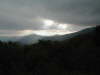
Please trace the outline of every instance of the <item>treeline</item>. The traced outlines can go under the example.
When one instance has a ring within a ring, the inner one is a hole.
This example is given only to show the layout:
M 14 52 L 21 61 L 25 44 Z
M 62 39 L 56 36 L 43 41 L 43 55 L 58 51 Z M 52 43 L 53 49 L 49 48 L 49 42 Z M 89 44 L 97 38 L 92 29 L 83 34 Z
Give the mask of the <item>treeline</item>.
M 0 40 L 0 75 L 95 75 L 96 72 L 99 68 L 99 62 L 97 65 L 97 60 L 96 56 L 97 52 L 96 50 L 97 48 L 93 39 L 86 40 L 87 38 L 82 39 L 78 38 L 72 38 L 70 41 L 66 40 L 61 42 L 53 41 L 46 41 L 40 40 L 38 43 L 29 45 L 23 45 L 19 43 L 15 42 L 1 42 Z

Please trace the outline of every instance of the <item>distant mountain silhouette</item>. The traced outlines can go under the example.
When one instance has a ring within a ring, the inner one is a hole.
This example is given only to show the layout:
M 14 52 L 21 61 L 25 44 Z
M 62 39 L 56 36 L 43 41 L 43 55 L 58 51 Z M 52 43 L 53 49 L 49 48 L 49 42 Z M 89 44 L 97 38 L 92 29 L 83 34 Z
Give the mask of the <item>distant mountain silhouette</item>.
M 100 45 L 97 46 L 96 39 L 96 34 L 97 36 L 96 32 L 96 28 L 100 29 L 100 27 L 92 27 L 94 28 L 89 28 L 73 34 L 75 35 L 69 39 L 64 39 L 66 40 L 60 41 L 57 45 L 57 42 L 55 46 L 59 48 L 55 48 L 58 50 L 56 52 L 55 49 L 52 48 L 51 56 L 52 55 L 54 55 L 56 59 L 57 57 L 58 59 L 63 61 L 62 63 L 66 64 L 65 65 L 64 65 L 66 69 L 69 69 L 68 67 L 74 66 L 70 69 L 80 70 L 86 70 L 86 68 L 89 72 L 93 71 L 91 72 L 98 71 L 100 68 L 100 63 L 97 62 L 100 62 L 100 58 L 99 57 L 97 59 L 97 55 L 98 56 L 100 55 Z M 69 64 L 68 66 L 67 64 L 68 62 Z M 60 63 L 62 62 L 60 61 L 59 61 Z M 99 36 L 100 34 L 97 35 Z M 99 34 L 100 32 L 98 32 Z M 67 36 L 66 34 L 65 36 Z M 90 73 L 89 75 L 91 75 Z
M 74 33 L 63 35 L 47 36 L 42 36 L 34 34 L 29 35 L 21 37 L 0 37 L 0 40 L 7 42 L 8 41 L 19 42 L 23 44 L 29 44 L 36 43 L 40 40 L 45 40 L 58 41 L 63 41 L 63 40 L 72 38 L 76 36 L 86 34 L 95 30 L 95 27 L 91 27 L 93 28 L 88 28 Z
M 78 32 L 73 33 L 64 35 L 60 36 L 62 35 L 49 36 L 45 36 L 35 35 L 35 34 L 22 37 L 19 39 L 17 41 L 24 44 L 28 44 L 37 43 L 39 39 L 40 40 L 45 40 L 58 41 L 63 41 L 63 40 L 72 38 L 76 36 L 86 34 L 91 32 L 95 30 L 95 27 L 91 28 L 89 28 L 82 30 Z
M 96 42 L 98 41 L 99 43 L 100 27 L 100 26 L 96 27 L 88 28 L 86 29 L 72 34 L 61 36 L 53 36 L 56 38 L 62 39 L 61 41 L 57 41 L 58 39 L 55 41 L 53 40 L 52 42 L 53 37 L 48 37 L 50 38 L 49 41 L 47 37 L 46 36 L 47 40 L 39 40 L 39 42 L 32 44 L 28 45 L 24 45 L 19 43 L 13 42 L 1 42 L 0 40 L 0 61 L 1 59 L 0 66 L 0 75 L 96 75 L 96 73 L 100 71 L 100 44 Z M 22 42 L 27 43 L 25 42 L 31 43 L 29 42 L 33 43 L 34 40 L 32 41 L 33 38 L 37 39 L 41 39 L 36 37 L 39 37 L 35 35 L 29 35 L 31 36 L 24 37 L 18 40 L 22 40 Z M 44 36 L 43 38 L 45 38 Z
M 95 27 L 91 27 L 93 28 L 88 28 L 74 33 L 63 35 L 61 36 L 59 35 L 48 37 L 43 38 L 43 40 L 47 40 L 58 41 L 62 41 L 66 39 L 74 38 L 76 36 L 86 34 L 91 32 L 92 34 L 92 31 L 95 31 Z
M 21 37 L 21 38 L 17 40 L 19 42 L 23 44 L 28 44 L 37 43 L 39 39 L 40 41 L 43 37 L 44 36 L 34 35 L 36 34 L 32 34 L 30 35 Z

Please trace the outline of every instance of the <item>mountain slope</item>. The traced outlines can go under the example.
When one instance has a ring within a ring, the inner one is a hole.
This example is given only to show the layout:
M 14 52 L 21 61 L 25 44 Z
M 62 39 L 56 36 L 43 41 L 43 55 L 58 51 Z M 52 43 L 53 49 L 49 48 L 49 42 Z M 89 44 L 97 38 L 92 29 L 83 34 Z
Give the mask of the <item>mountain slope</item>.
M 35 34 L 31 35 L 30 35 L 22 37 L 18 40 L 17 41 L 24 44 L 28 44 L 37 43 L 39 39 L 40 40 L 45 40 L 58 41 L 62 41 L 66 39 L 69 39 L 81 34 L 81 35 L 91 32 L 95 30 L 95 28 L 88 28 L 86 29 L 85 29 L 81 31 L 73 33 L 60 36 L 61 35 L 49 36 L 50 37 L 45 36 L 33 35 Z
M 60 62 L 64 63 L 65 68 L 68 69 L 70 69 L 67 67 L 71 67 L 71 69 L 81 70 L 85 70 L 88 69 L 88 71 L 97 71 L 99 69 L 100 65 L 98 62 L 97 64 L 97 61 L 100 62 L 100 58 L 96 59 L 98 58 L 95 56 L 99 56 L 100 53 L 99 48 L 100 50 L 100 46 L 97 47 L 96 42 L 96 29 L 95 27 L 91 30 L 92 29 L 86 30 L 85 29 L 86 32 L 85 33 L 83 32 L 84 30 L 82 31 L 82 35 L 81 32 L 78 32 L 79 34 L 69 39 L 67 39 L 63 41 L 59 42 L 57 48 L 58 46 L 56 53 L 54 48 L 53 50 L 52 48 L 52 56 L 53 54 L 55 58 L 59 59 L 59 63 Z
M 82 33 L 74 36 L 69 39 L 65 39 L 61 41 L 52 41 L 42 40 L 37 43 L 29 45 L 24 45 L 24 46 L 17 43 L 7 42 L 9 43 L 1 42 L 0 40 L 0 61 L 1 59 L 0 65 L 1 63 L 0 71 L 0 75 L 8 75 L 6 74 L 13 75 L 49 75 L 96 75 L 96 72 L 99 72 L 100 68 L 100 47 L 99 43 L 97 46 L 95 39 L 100 39 L 100 38 L 98 38 L 96 38 L 96 34 L 99 37 L 100 33 L 100 27 L 97 27 L 92 30 L 91 29 L 87 30 L 84 30 L 87 32 L 83 32 L 82 30 Z
M 95 27 L 90 27 L 92 28 L 88 28 L 74 33 L 63 35 L 62 36 L 58 35 L 50 37 L 46 37 L 42 39 L 44 40 L 48 40 L 57 41 L 63 41 L 63 40 L 72 38 L 76 36 L 85 34 L 89 33 L 93 31 L 95 31 Z

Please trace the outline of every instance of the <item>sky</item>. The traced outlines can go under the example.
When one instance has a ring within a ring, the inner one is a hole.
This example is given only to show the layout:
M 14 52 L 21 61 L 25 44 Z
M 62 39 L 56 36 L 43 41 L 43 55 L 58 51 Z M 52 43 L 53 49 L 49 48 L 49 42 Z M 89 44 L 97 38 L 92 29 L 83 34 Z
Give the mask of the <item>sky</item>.
M 31 34 L 35 34 L 44 36 L 59 35 L 67 34 L 71 33 L 84 29 L 88 27 L 95 26 L 100 24 L 100 0 L 0 0 L 0 36 L 10 37 L 17 36 L 26 36 Z

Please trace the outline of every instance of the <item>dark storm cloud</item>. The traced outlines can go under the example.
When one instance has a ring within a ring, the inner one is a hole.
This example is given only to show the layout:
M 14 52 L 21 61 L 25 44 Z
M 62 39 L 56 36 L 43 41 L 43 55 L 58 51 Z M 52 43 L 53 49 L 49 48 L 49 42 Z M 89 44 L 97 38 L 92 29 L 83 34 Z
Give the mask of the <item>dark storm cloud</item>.
M 87 25 L 91 26 L 95 25 L 100 24 L 100 5 L 99 7 L 100 0 L 0 0 L 0 29 L 15 29 L 19 30 L 24 29 L 41 29 L 41 28 L 43 24 L 38 19 L 38 17 L 43 18 L 50 19 L 55 21 L 61 23 L 75 24 L 79 26 L 89 26 Z M 76 27 L 77 29 L 77 26 Z M 73 29 L 74 31 L 74 28 Z

